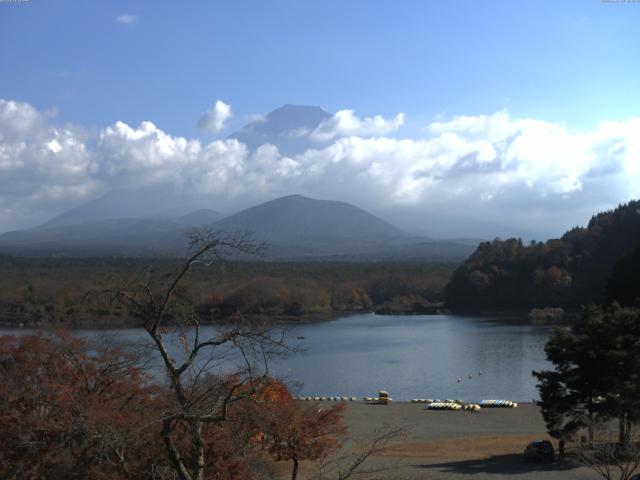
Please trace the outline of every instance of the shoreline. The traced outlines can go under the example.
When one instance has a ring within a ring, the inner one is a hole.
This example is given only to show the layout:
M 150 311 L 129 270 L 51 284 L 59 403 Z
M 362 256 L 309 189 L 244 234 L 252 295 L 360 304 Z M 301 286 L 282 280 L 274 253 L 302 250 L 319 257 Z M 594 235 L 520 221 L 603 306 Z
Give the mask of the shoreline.
M 386 317 L 423 316 L 421 317 L 448 316 L 474 317 L 480 320 L 491 320 L 500 322 L 548 326 L 569 326 L 579 318 L 579 312 L 567 312 L 562 320 L 539 320 L 527 318 L 527 311 L 455 312 L 443 311 L 428 313 L 399 312 L 395 313 L 381 312 L 374 309 L 366 311 L 334 312 L 330 314 L 311 314 L 300 317 L 290 316 L 283 316 L 269 317 L 265 315 L 246 315 L 245 319 L 250 322 L 267 320 L 276 326 L 285 326 L 308 325 L 328 322 L 357 315 L 372 314 Z M 25 321 L 20 325 L 0 319 L 0 329 L 21 331 L 26 330 L 37 330 L 54 331 L 58 329 L 75 330 L 114 330 L 143 328 L 144 324 L 130 322 L 122 317 L 104 316 L 97 321 L 47 322 L 42 322 L 36 325 L 27 325 Z M 222 321 L 201 323 L 201 326 L 222 326 L 232 323 L 228 321 Z

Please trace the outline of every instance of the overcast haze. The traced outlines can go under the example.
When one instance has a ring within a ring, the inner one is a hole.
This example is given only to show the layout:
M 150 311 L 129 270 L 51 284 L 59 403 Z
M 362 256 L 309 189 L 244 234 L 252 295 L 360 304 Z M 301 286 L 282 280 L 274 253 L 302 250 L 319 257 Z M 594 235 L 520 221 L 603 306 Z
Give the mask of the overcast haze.
M 456 228 L 444 225 L 442 234 L 473 235 L 475 228 L 464 229 L 468 220 L 551 236 L 587 220 L 592 213 L 640 196 L 640 4 L 591 1 L 559 2 L 354 2 L 115 2 L 33 2 L 0 4 L 0 232 L 34 225 L 114 189 L 167 183 L 207 198 L 208 208 L 227 213 L 291 193 L 354 203 L 405 229 L 430 233 L 440 230 L 434 223 L 459 222 Z M 286 103 L 322 107 L 318 125 L 290 129 L 258 147 L 229 136 L 248 125 L 253 129 L 267 120 L 266 114 Z

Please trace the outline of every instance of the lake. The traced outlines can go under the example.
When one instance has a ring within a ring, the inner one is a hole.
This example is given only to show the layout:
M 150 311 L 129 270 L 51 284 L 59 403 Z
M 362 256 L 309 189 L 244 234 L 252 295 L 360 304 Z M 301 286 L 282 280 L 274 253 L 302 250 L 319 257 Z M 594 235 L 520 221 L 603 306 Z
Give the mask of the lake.
M 300 326 L 294 329 L 295 334 L 305 336 L 307 352 L 288 359 L 284 365 L 277 365 L 277 373 L 291 379 L 304 382 L 301 395 L 351 396 L 375 395 L 379 389 L 387 389 L 393 398 L 400 400 L 415 398 L 452 398 L 473 401 L 489 398 L 504 398 L 519 401 L 530 401 L 538 396 L 531 370 L 549 368 L 543 349 L 551 328 L 469 317 L 444 315 L 428 316 L 387 316 L 363 314 L 324 323 Z
M 304 385 L 296 392 L 301 395 L 334 396 L 375 396 L 380 389 L 388 390 L 395 400 L 408 400 L 412 398 L 448 398 L 475 401 L 492 398 L 503 398 L 523 402 L 538 398 L 532 371 L 550 367 L 545 359 L 544 346 L 551 330 L 549 327 L 509 322 L 494 319 L 448 315 L 418 316 L 386 316 L 371 314 L 360 314 L 324 322 L 287 327 L 290 336 L 305 338 L 297 341 L 306 351 L 273 363 L 271 372 L 291 383 L 300 382 Z M 108 332 L 128 341 L 146 340 L 146 333 L 140 329 L 122 329 Z M 83 336 L 102 335 L 102 331 L 83 330 L 77 332 Z M 216 327 L 204 327 L 205 332 Z M 172 346 L 176 351 L 178 347 L 177 342 Z

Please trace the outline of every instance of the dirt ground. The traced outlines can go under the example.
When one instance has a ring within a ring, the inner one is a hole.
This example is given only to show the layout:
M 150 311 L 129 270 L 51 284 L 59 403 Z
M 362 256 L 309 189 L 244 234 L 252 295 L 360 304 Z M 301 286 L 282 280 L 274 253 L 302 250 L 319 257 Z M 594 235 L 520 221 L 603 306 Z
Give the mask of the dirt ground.
M 548 439 L 543 420 L 537 407 L 530 404 L 522 404 L 516 409 L 484 409 L 478 412 L 456 411 L 437 411 L 427 410 L 425 404 L 397 403 L 386 405 L 368 405 L 361 402 L 348 402 L 346 413 L 346 421 L 354 443 L 367 440 L 377 428 L 402 426 L 408 431 L 404 438 L 394 441 L 386 452 L 371 459 L 369 468 L 383 467 L 385 471 L 363 477 L 370 479 L 435 479 L 466 479 L 470 480 L 495 479 L 587 480 L 599 478 L 592 470 L 567 462 L 556 461 L 552 464 L 542 465 L 525 462 L 521 456 L 526 446 L 531 440 Z M 332 402 L 319 402 L 318 407 L 327 406 Z

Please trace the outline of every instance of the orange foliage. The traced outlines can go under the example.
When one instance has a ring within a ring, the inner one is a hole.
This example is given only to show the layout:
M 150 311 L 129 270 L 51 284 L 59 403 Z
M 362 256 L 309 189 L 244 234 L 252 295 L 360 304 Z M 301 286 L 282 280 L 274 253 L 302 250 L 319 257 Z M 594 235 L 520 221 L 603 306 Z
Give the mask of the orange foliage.
M 90 354 L 84 341 L 59 332 L 54 338 L 41 335 L 17 337 L 8 336 L 0 337 L 0 478 L 30 479 L 63 478 L 85 478 L 108 479 L 121 478 L 136 471 L 148 471 L 153 460 L 153 448 L 140 441 L 142 434 L 136 431 L 148 420 L 146 412 L 154 403 L 155 389 L 147 384 L 147 378 L 139 368 L 135 357 L 116 347 L 96 346 Z M 137 448 L 146 449 L 146 455 L 141 456 L 133 454 Z M 125 449 L 132 454 L 130 458 L 118 457 Z
M 171 401 L 165 389 L 154 384 L 139 366 L 139 358 L 122 347 L 110 345 L 89 345 L 83 340 L 64 333 L 54 335 L 0 336 L 0 479 L 96 479 L 100 480 L 174 478 L 161 436 L 162 418 Z M 302 405 L 294 400 L 285 384 L 275 379 L 261 379 L 234 391 L 240 400 L 232 403 L 228 422 L 202 424 L 202 438 L 205 449 L 205 477 L 223 480 L 243 480 L 249 477 L 244 463 L 252 449 L 266 450 L 277 460 L 293 460 L 296 471 L 299 460 L 320 458 L 338 447 L 345 429 L 342 417 L 344 404 L 324 409 Z M 187 463 L 193 462 L 189 423 L 179 423 L 172 433 L 176 446 Z M 222 386 L 225 390 L 238 383 L 239 379 L 231 375 Z
M 299 460 L 316 460 L 325 456 L 339 447 L 341 439 L 347 433 L 343 417 L 345 404 L 337 404 L 328 408 L 319 408 L 315 405 L 304 405 L 294 400 L 286 386 L 278 380 L 270 380 L 258 394 L 253 417 L 261 434 L 263 447 L 277 460 L 291 460 L 294 464 L 294 473 L 292 478 L 296 477 Z

